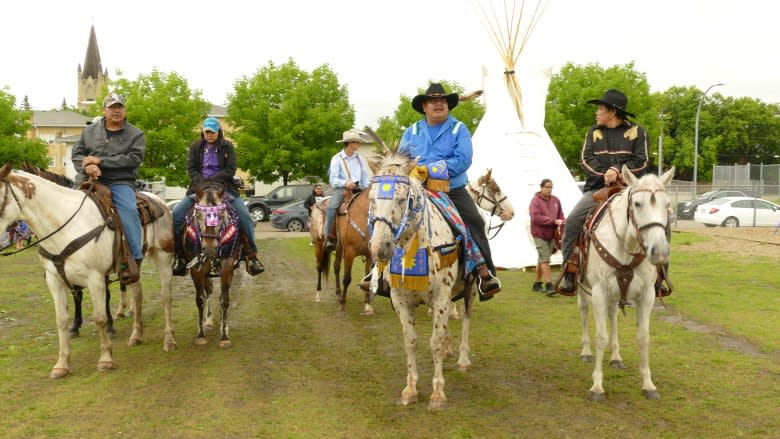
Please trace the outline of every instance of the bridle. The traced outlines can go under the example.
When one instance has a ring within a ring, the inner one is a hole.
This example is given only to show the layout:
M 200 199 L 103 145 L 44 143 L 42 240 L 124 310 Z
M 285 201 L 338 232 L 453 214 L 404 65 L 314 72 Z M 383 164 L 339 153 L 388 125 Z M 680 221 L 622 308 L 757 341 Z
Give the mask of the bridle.
M 368 218 L 369 236 L 373 236 L 373 227 L 376 222 L 381 222 L 386 224 L 390 229 L 393 236 L 393 241 L 394 245 L 398 245 L 403 234 L 410 227 L 411 223 L 415 216 L 419 217 L 415 227 L 417 229 L 422 222 L 423 218 L 422 214 L 427 208 L 427 204 L 424 196 L 420 193 L 415 193 L 408 177 L 396 175 L 382 175 L 378 176 L 374 176 L 371 181 L 377 184 L 377 200 L 391 200 L 395 199 L 395 192 L 396 184 L 399 184 L 408 186 L 408 191 L 404 205 L 404 211 L 399 220 L 398 226 L 395 226 L 390 218 L 374 215 L 373 204 L 369 205 Z
M 503 193 L 499 190 L 497 191 L 488 188 L 492 179 L 489 179 L 488 181 L 480 185 L 480 190 L 473 188 L 471 184 L 467 185 L 468 191 L 477 197 L 476 202 L 477 206 L 481 208 L 483 201 L 490 203 L 493 207 L 489 210 L 490 214 L 487 233 L 489 240 L 495 238 L 505 225 L 506 221 L 501 220 L 501 223 L 497 225 L 492 225 L 492 218 L 495 216 L 499 216 L 503 211 L 501 204 L 509 198 L 505 195 L 499 199 L 496 193 Z M 489 236 L 492 230 L 496 230 L 493 236 Z

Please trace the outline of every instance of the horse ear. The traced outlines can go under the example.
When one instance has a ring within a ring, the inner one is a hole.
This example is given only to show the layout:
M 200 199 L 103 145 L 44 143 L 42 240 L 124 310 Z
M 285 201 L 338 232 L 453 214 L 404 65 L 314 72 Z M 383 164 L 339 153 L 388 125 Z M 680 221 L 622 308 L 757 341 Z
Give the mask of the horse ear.
M 664 173 L 660 178 L 663 185 L 666 186 L 672 181 L 674 174 L 675 170 L 675 166 L 672 166 L 669 170 Z
M 381 169 L 379 161 L 381 161 L 381 158 L 377 157 L 373 157 L 375 158 L 369 158 L 367 161 L 368 166 L 371 171 L 373 175 L 377 175 L 380 169 Z
M 486 184 L 490 182 L 492 175 L 492 168 L 488 168 L 486 173 L 485 175 L 485 179 L 484 184 Z
M 13 165 L 13 161 L 8 161 L 0 170 L 0 178 L 6 178 L 12 169 Z
M 628 166 L 624 164 L 622 167 L 622 173 L 623 179 L 626 184 L 630 186 L 634 186 L 637 180 L 636 176 L 629 170 Z

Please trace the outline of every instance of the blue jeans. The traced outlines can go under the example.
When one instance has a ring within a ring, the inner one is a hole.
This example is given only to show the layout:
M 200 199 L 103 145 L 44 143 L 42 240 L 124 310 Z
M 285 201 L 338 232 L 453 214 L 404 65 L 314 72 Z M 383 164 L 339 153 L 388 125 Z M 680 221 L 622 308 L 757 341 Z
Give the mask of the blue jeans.
M 332 195 L 328 203 L 328 207 L 326 213 L 326 219 L 324 229 L 325 239 L 330 235 L 331 229 L 337 213 L 337 211 L 343 199 L 346 188 L 340 187 L 333 187 L 332 190 Z
M 235 197 L 230 202 L 231 206 L 235 209 L 238 215 L 240 232 L 245 235 L 253 252 L 257 253 L 257 249 L 255 240 L 254 223 L 246 206 L 240 197 Z M 173 224 L 177 248 L 181 251 L 181 235 L 187 212 L 196 203 L 191 197 L 187 196 L 177 203 L 172 212 L 173 218 Z
M 564 225 L 562 244 L 562 256 L 564 264 L 568 260 L 575 248 L 577 239 L 585 222 L 587 216 L 591 208 L 596 203 L 593 199 L 593 195 L 595 191 L 589 191 L 584 193 L 582 197 L 575 206 L 566 218 Z
M 125 184 L 111 184 L 107 186 L 111 190 L 113 202 L 119 214 L 124 230 L 130 251 L 135 259 L 139 260 L 143 259 L 142 240 L 142 228 L 140 219 L 136 205 L 136 200 L 134 188 Z

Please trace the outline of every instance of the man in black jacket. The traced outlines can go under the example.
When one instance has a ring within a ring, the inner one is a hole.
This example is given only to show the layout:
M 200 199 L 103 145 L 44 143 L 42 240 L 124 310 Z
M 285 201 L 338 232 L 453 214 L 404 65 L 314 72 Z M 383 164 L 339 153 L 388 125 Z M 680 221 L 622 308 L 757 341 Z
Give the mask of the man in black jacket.
M 182 237 L 182 229 L 187 212 L 195 202 L 193 195 L 197 186 L 206 180 L 219 182 L 224 184 L 227 192 L 231 197 L 230 205 L 238 212 L 240 232 L 246 236 L 251 249 L 250 262 L 247 270 L 252 276 L 263 272 L 264 268 L 256 258 L 257 250 L 254 231 L 254 222 L 235 185 L 234 177 L 237 167 L 236 154 L 232 143 L 224 138 L 224 134 L 217 119 L 210 117 L 204 120 L 200 139 L 193 142 L 189 147 L 188 160 L 188 174 L 191 181 L 186 195 L 173 209 L 173 223 L 175 240 L 176 258 L 173 274 L 177 276 L 185 276 L 187 262 L 184 257 Z
M 596 123 L 588 131 L 581 154 L 580 161 L 583 169 L 587 176 L 582 198 L 569 214 L 565 222 L 562 243 L 562 256 L 564 264 L 561 270 L 561 276 L 556 283 L 558 293 L 566 295 L 574 295 L 576 290 L 575 285 L 575 274 L 576 256 L 573 252 L 578 237 L 589 211 L 594 204 L 593 193 L 602 188 L 620 183 L 622 166 L 626 165 L 638 178 L 648 170 L 648 140 L 646 131 L 640 126 L 629 121 L 627 117 L 636 117 L 626 110 L 628 99 L 622 92 L 612 89 L 606 91 L 601 98 L 589 100 L 588 103 L 598 105 L 595 115 Z

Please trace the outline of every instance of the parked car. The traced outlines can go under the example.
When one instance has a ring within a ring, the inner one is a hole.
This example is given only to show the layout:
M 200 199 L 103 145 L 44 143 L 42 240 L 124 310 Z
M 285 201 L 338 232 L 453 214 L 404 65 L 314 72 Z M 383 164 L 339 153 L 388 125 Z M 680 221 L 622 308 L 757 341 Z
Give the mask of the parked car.
M 780 224 L 780 206 L 766 200 L 749 197 L 729 197 L 720 198 L 699 206 L 696 211 L 694 217 L 695 221 L 710 227 L 721 225 L 725 227 L 754 226 L 776 226 Z
M 255 222 L 260 222 L 268 220 L 272 209 L 296 201 L 303 201 L 311 194 L 314 187 L 314 184 L 302 184 L 298 185 L 290 185 L 277 187 L 264 196 L 260 197 L 251 197 L 246 199 L 245 203 L 252 217 Z
M 270 216 L 270 221 L 272 226 L 277 229 L 286 230 L 292 232 L 308 231 L 308 211 L 303 205 L 305 200 L 299 200 L 273 209 Z
M 736 190 L 716 190 L 703 193 L 692 200 L 687 200 L 677 204 L 677 218 L 683 220 L 689 220 L 694 219 L 694 215 L 698 207 L 714 200 L 726 197 L 747 197 L 747 194 Z

